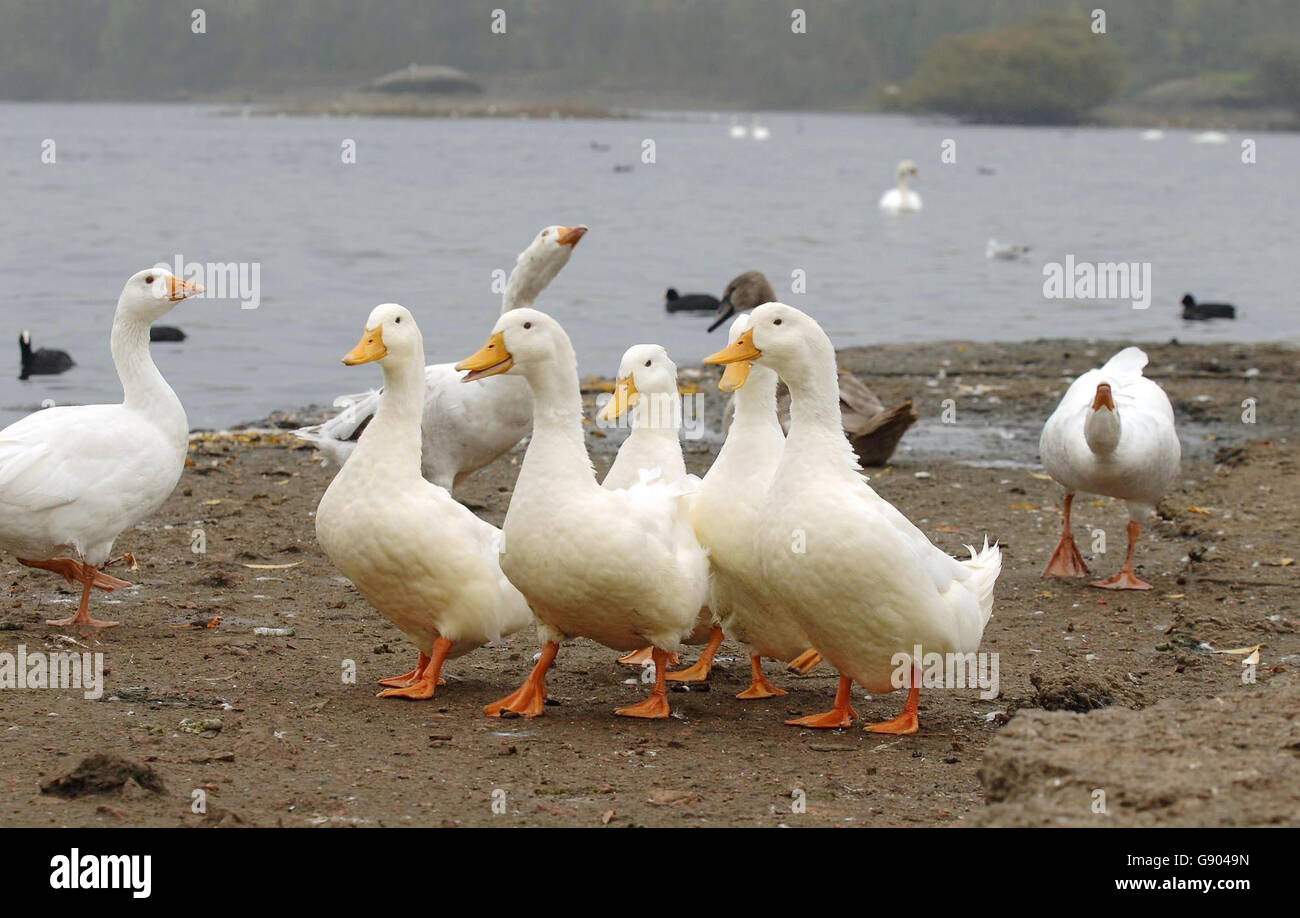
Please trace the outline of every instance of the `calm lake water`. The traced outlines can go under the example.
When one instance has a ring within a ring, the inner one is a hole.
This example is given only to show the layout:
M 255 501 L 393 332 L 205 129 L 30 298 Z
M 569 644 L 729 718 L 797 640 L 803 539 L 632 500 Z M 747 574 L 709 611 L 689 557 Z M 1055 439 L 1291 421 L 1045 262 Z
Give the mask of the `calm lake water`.
M 592 230 L 537 305 L 559 317 L 575 341 L 583 372 L 610 375 L 630 343 L 662 342 L 681 364 L 692 363 L 723 343 L 704 318 L 664 314 L 664 287 L 719 294 L 730 276 L 753 267 L 768 273 L 781 297 L 817 316 L 838 345 L 963 338 L 1010 340 L 1071 336 L 1141 340 L 1297 339 L 1300 275 L 1295 229 L 1300 196 L 1300 135 L 1257 133 L 1257 164 L 1241 164 L 1241 134 L 1222 144 L 1194 144 L 1186 131 L 1145 143 L 1137 130 L 1072 130 L 976 127 L 877 116 L 767 114 L 768 141 L 730 139 L 727 118 L 661 115 L 627 122 L 228 117 L 221 108 L 169 105 L 0 104 L 0 281 L 6 356 L 0 363 L 0 426 L 52 399 L 61 404 L 115 400 L 120 396 L 108 351 L 108 332 L 117 296 L 126 277 L 161 260 L 260 263 L 261 306 L 245 311 L 235 299 L 186 301 L 166 320 L 190 334 L 181 345 L 155 345 L 155 359 L 185 403 L 192 427 L 224 426 L 378 385 L 378 371 L 340 365 L 373 305 L 395 300 L 414 310 L 430 361 L 459 359 L 481 345 L 500 308 L 490 282 L 545 223 L 587 223 Z M 1043 265 L 1067 258 L 1090 262 L 1150 262 L 1153 304 L 1045 299 Z M 78 365 L 65 375 L 18 382 L 17 335 L 29 327 L 37 345 L 69 350 Z M 889 218 L 875 206 L 902 157 L 919 163 L 923 214 Z M 1236 322 L 1183 324 L 1176 302 L 1185 291 L 1238 304 Z M 1024 262 L 988 261 L 983 250 L 989 236 L 1034 247 Z M 341 163 L 343 140 L 356 141 L 356 164 Z M 654 139 L 656 163 L 641 164 L 642 141 Z M 942 143 L 956 141 L 956 163 L 941 164 Z M 790 293 L 795 270 L 806 272 L 807 293 Z M 55 140 L 56 164 L 40 161 L 45 139 Z

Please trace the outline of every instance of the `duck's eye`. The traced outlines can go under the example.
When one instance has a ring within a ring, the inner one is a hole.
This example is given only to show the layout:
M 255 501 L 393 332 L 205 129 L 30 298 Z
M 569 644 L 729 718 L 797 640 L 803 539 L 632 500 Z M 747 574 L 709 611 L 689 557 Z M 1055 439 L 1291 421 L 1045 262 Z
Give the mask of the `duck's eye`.
M 778 318 L 774 320 L 773 324 L 778 326 L 782 324 L 782 319 Z
M 648 359 L 645 363 L 646 368 L 647 367 L 651 367 L 652 363 L 652 361 Z
M 400 324 L 401 320 L 401 316 L 399 316 L 395 318 L 395 324 Z
M 153 275 L 147 275 L 144 281 L 147 285 L 152 285 L 154 281 Z
M 523 328 L 527 330 L 527 329 L 531 329 L 531 322 L 526 322 L 523 324 Z

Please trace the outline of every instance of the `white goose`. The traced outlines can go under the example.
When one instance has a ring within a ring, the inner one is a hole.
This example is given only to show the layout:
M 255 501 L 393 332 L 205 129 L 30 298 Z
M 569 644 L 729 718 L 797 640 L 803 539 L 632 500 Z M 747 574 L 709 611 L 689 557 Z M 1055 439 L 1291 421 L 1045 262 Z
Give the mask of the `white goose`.
M 887 212 L 896 214 L 900 213 L 919 212 L 922 208 L 921 196 L 908 185 L 908 178 L 917 178 L 919 174 L 915 163 L 909 159 L 899 162 L 896 171 L 897 187 L 886 191 L 879 200 L 879 207 Z
M 533 621 L 526 601 L 503 575 L 498 560 L 501 532 L 454 500 L 444 487 L 426 481 L 421 474 L 421 415 L 424 403 L 424 341 L 409 310 L 392 303 L 375 307 L 368 318 L 360 341 L 342 360 L 350 366 L 379 360 L 384 382 L 377 409 L 348 462 L 339 471 L 320 500 L 316 515 L 317 538 L 327 555 L 363 596 L 416 644 L 419 654 L 414 671 L 382 681 L 381 697 L 433 698 L 444 662 L 518 630 Z
M 707 358 L 705 362 L 730 364 L 747 361 L 774 369 L 788 385 L 792 400 L 790 429 L 780 463 L 760 510 L 756 541 L 762 578 L 752 586 L 777 602 L 801 627 L 813 645 L 841 674 L 833 711 L 787 722 L 794 725 L 825 728 L 847 727 L 851 722 L 850 689 L 854 680 L 873 693 L 910 686 L 902 715 L 871 727 L 872 732 L 916 733 L 921 660 L 913 658 L 916 645 L 926 654 L 975 652 L 992 610 L 993 588 L 1000 571 L 1000 549 L 986 546 L 961 563 L 932 545 L 923 532 L 866 484 L 840 422 L 835 351 L 821 327 L 807 315 L 783 303 L 768 303 L 752 312 L 752 327 L 727 348 Z
M 14 553 L 23 565 L 50 570 L 83 587 L 76 615 L 46 624 L 110 627 L 119 623 L 91 618 L 87 612 L 92 588 L 110 591 L 131 584 L 103 573 L 116 537 L 156 511 L 172 492 L 182 472 L 187 451 L 188 426 L 184 408 L 151 359 L 149 351 L 149 326 L 187 297 L 203 289 L 160 268 L 140 270 L 126 282 L 118 301 L 111 334 L 111 351 L 125 397 L 121 404 L 47 408 L 21 419 L 0 432 L 0 550 Z
M 612 423 L 630 411 L 631 429 L 601 485 L 607 489 L 625 489 L 639 482 L 648 472 L 670 485 L 684 480 L 687 476 L 680 440 L 682 414 L 676 367 L 663 346 L 646 344 L 630 347 L 621 358 L 614 392 L 598 416 L 603 422 Z M 697 662 L 687 669 L 665 674 L 669 681 L 698 682 L 707 681 L 715 657 L 724 637 L 722 629 L 714 626 L 712 612 L 704 608 L 695 629 L 684 643 L 705 646 Z M 653 659 L 653 647 L 646 647 L 620 659 L 624 664 L 641 665 Z
M 1073 382 L 1044 426 L 1039 449 L 1046 472 L 1065 488 L 1063 533 L 1042 576 L 1047 577 L 1081 577 L 1089 572 L 1071 535 L 1070 508 L 1076 491 L 1112 496 L 1127 501 L 1130 517 L 1126 560 L 1119 574 L 1091 585 L 1111 589 L 1151 589 L 1150 585 L 1137 578 L 1133 569 L 1134 552 L 1143 516 L 1153 513 L 1155 505 L 1176 479 L 1182 454 L 1171 405 L 1162 388 L 1141 374 L 1149 359 L 1140 348 L 1128 347 L 1113 356 L 1103 367 L 1086 372 Z
M 520 380 L 509 380 L 505 385 L 463 386 L 451 363 L 425 366 L 425 391 L 422 424 L 422 471 L 426 479 L 450 491 L 468 476 L 510 450 L 528 433 L 530 418 L 526 385 Z M 568 261 L 577 242 L 587 233 L 587 226 L 545 226 L 518 258 L 503 295 L 502 314 L 516 308 L 530 306 Z M 377 409 L 380 393 L 373 391 L 337 398 L 334 405 L 345 408 L 339 415 L 321 424 L 295 431 L 297 436 L 310 442 L 341 465 L 356 447 L 356 440 Z
M 541 715 L 546 695 L 545 676 L 563 639 L 582 635 L 619 651 L 652 644 L 656 678 L 650 698 L 615 712 L 625 716 L 661 719 L 669 715 L 664 674 L 668 657 L 694 627 L 707 600 L 707 559 L 691 530 L 683 492 L 690 483 L 643 482 L 624 490 L 607 490 L 598 485 L 584 442 L 582 405 L 574 350 L 567 335 L 554 319 L 533 309 L 516 309 L 499 318 L 486 346 L 457 365 L 470 381 L 508 372 L 525 379 L 533 395 L 533 431 L 503 527 L 502 570 L 526 597 L 540 623 L 539 634 L 544 644 L 538 664 L 518 691 L 485 709 L 493 717 L 506 710 L 525 716 Z
M 692 506 L 692 520 L 697 536 L 710 555 L 710 606 L 723 631 L 749 646 L 752 684 L 736 697 L 743 699 L 759 699 L 787 694 L 766 680 L 760 664 L 763 656 L 794 663 L 794 667 L 806 673 L 821 660 L 797 622 L 780 611 L 768 608 L 755 586 L 761 579 L 753 535 L 759 524 L 759 509 L 782 456 L 786 439 L 777 415 L 777 374 L 768 368 L 741 361 L 727 366 L 719 386 L 724 391 L 733 391 L 735 413 L 723 445 L 695 495 Z M 733 343 L 750 327 L 751 315 L 742 312 L 730 325 L 728 342 Z

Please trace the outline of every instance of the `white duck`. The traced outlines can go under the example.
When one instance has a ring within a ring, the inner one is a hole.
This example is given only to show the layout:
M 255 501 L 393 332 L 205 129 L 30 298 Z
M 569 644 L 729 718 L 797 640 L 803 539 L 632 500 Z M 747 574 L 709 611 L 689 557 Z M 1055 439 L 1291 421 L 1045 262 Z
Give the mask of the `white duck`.
M 1010 243 L 1001 243 L 993 238 L 988 238 L 986 245 L 986 258 L 992 260 L 1018 260 L 1027 255 L 1030 250 L 1030 246 L 1024 244 Z
M 502 570 L 526 597 L 537 619 L 544 646 L 538 664 L 518 691 L 485 709 L 493 717 L 506 710 L 527 716 L 541 715 L 546 695 L 545 676 L 563 639 L 581 635 L 617 650 L 631 650 L 650 643 L 654 647 L 655 686 L 649 699 L 615 712 L 625 716 L 661 719 L 669 714 L 664 675 L 668 656 L 694 627 L 707 600 L 708 562 L 690 527 L 684 492 L 691 482 L 646 481 L 625 490 L 607 490 L 598 485 L 584 442 L 582 405 L 574 350 L 567 335 L 554 319 L 533 309 L 516 309 L 499 318 L 486 346 L 456 366 L 471 380 L 507 373 L 525 378 L 533 394 L 533 431 L 503 527 Z
M 497 561 L 502 533 L 454 500 L 445 488 L 422 478 L 420 464 L 424 355 L 423 338 L 409 310 L 390 302 L 372 310 L 359 343 L 342 360 L 350 366 L 379 360 L 384 382 L 377 410 L 354 451 L 322 496 L 316 514 L 316 537 L 330 559 L 371 604 L 413 641 L 420 652 L 415 670 L 380 682 L 388 687 L 380 697 L 433 698 L 444 662 L 522 628 L 533 620 L 524 598 L 505 578 Z
M 724 631 L 749 646 L 752 684 L 736 697 L 743 699 L 759 699 L 787 694 L 767 681 L 760 666 L 763 655 L 784 662 L 795 661 L 795 668 L 805 672 L 816 666 L 820 659 L 804 633 L 791 617 L 768 607 L 754 587 L 761 579 L 753 534 L 759 525 L 759 509 L 780 461 L 786 440 L 777 415 L 777 374 L 770 369 L 744 361 L 728 364 L 719 385 L 723 391 L 732 392 L 735 413 L 722 447 L 692 500 L 692 520 L 697 536 L 710 555 L 710 606 Z M 742 312 L 730 325 L 728 342 L 733 343 L 750 327 L 750 315 Z
M 512 379 L 504 385 L 463 386 L 451 363 L 425 366 L 425 391 L 422 424 L 422 470 L 425 478 L 451 491 L 457 483 L 513 448 L 529 431 L 530 416 L 526 383 Z M 576 244 L 587 233 L 587 226 L 546 226 L 519 256 L 503 293 L 502 312 L 531 305 L 567 262 Z M 375 391 L 336 398 L 335 405 L 345 410 L 324 423 L 295 431 L 297 436 L 310 442 L 340 464 L 347 462 L 358 437 L 377 409 L 380 393 Z
M 879 207 L 887 212 L 896 214 L 900 213 L 919 212 L 922 208 L 922 201 L 918 193 L 910 188 L 908 184 L 909 178 L 917 178 L 919 174 L 915 163 L 908 158 L 898 164 L 896 171 L 897 187 L 886 191 L 879 200 Z
M 183 470 L 188 444 L 188 424 L 183 406 L 152 361 L 149 350 L 149 327 L 181 300 L 201 292 L 201 288 L 158 267 L 137 272 L 126 283 L 119 298 L 111 332 L 111 352 L 124 393 L 122 404 L 47 408 L 26 417 L 0 431 L 0 550 L 14 553 L 23 565 L 54 571 L 83 587 L 76 615 L 46 624 L 110 627 L 119 623 L 90 618 L 88 608 L 92 587 L 108 591 L 131 585 L 102 572 L 118 536 L 158 510 L 173 490 Z
M 648 472 L 671 486 L 687 477 L 680 440 L 682 413 L 676 366 L 662 346 L 646 344 L 630 347 L 621 358 L 614 392 L 600 412 L 599 419 L 605 423 L 613 423 L 630 412 L 631 429 L 602 483 L 605 489 L 625 489 L 639 482 Z M 684 643 L 705 646 L 697 662 L 685 670 L 667 673 L 665 677 L 671 681 L 698 682 L 707 681 L 715 657 L 724 637 L 722 629 L 714 626 L 712 613 L 705 607 L 694 630 Z M 653 647 L 646 647 L 620 659 L 624 664 L 641 665 L 653 659 Z
M 769 302 L 752 312 L 752 328 L 705 362 L 729 364 L 748 360 L 775 370 L 787 384 L 792 400 L 790 431 L 775 476 L 760 509 L 756 541 L 762 577 L 752 587 L 775 601 L 801 626 L 813 645 L 841 674 L 833 711 L 787 722 L 794 725 L 825 728 L 848 727 L 854 715 L 848 700 L 854 680 L 873 693 L 910 686 L 902 715 L 869 728 L 882 733 L 916 733 L 921 661 L 912 656 L 918 644 L 924 654 L 968 653 L 977 650 L 992 609 L 993 588 L 1001 567 L 999 548 L 970 549 L 971 559 L 959 562 L 931 544 L 926 535 L 866 483 L 840 423 L 835 351 L 816 321 L 789 305 Z
M 1126 500 L 1130 515 L 1127 558 L 1119 574 L 1091 585 L 1111 589 L 1151 589 L 1150 585 L 1137 578 L 1133 569 L 1134 552 L 1143 516 L 1153 513 L 1155 505 L 1176 479 L 1182 454 L 1171 405 L 1162 388 L 1141 374 L 1149 359 L 1140 348 L 1128 347 L 1113 356 L 1103 367 L 1086 372 L 1073 382 L 1044 426 L 1039 449 L 1046 472 L 1065 488 L 1063 533 L 1042 576 L 1046 577 L 1081 577 L 1089 572 L 1072 537 L 1070 516 L 1072 501 L 1077 490 Z

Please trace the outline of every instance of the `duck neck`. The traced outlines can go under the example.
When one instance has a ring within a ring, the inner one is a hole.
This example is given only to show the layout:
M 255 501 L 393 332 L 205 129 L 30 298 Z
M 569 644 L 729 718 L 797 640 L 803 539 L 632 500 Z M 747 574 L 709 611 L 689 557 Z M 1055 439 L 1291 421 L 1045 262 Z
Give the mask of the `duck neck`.
M 363 433 L 356 449 L 356 454 L 365 457 L 368 462 L 386 465 L 390 469 L 420 475 L 422 439 L 422 419 L 425 391 L 423 360 L 389 360 L 382 361 L 383 385 L 375 415 Z M 416 353 L 423 354 L 422 344 Z
M 558 480 L 578 481 L 597 488 L 594 469 L 586 448 L 583 432 L 583 409 L 578 380 L 576 357 L 570 345 L 565 341 L 566 351 L 558 359 L 524 374 L 534 400 L 532 434 L 520 475 L 521 483 L 539 477 L 548 489 Z
M 751 427 L 764 427 L 775 425 L 779 430 L 779 422 L 777 418 L 777 400 L 776 396 L 778 380 L 777 374 L 764 367 L 751 366 L 748 377 L 744 385 L 736 392 L 734 400 L 735 413 L 732 426 Z
M 659 436 L 676 439 L 681 427 L 681 405 L 680 396 L 675 393 L 650 392 L 643 395 L 632 408 L 631 421 L 632 435 Z
M 833 349 L 827 339 L 813 360 L 803 363 L 784 377 L 791 396 L 791 418 L 785 456 L 801 463 L 823 462 L 834 468 L 861 469 L 844 433 L 840 405 L 837 368 Z
M 1085 420 L 1084 431 L 1085 439 L 1091 451 L 1098 456 L 1108 456 L 1114 453 L 1119 443 L 1121 434 L 1121 421 L 1117 411 L 1105 410 L 1093 410 Z
M 554 273 L 543 270 L 544 266 L 539 257 L 523 257 L 516 265 L 508 279 L 502 300 L 502 315 L 516 308 L 532 307 L 536 299 L 549 282 Z
M 143 414 L 160 423 L 169 423 L 188 433 L 187 423 L 182 404 L 153 362 L 149 347 L 149 335 L 150 323 L 132 315 L 120 303 L 114 319 L 111 335 L 111 353 L 124 392 L 124 405 Z

